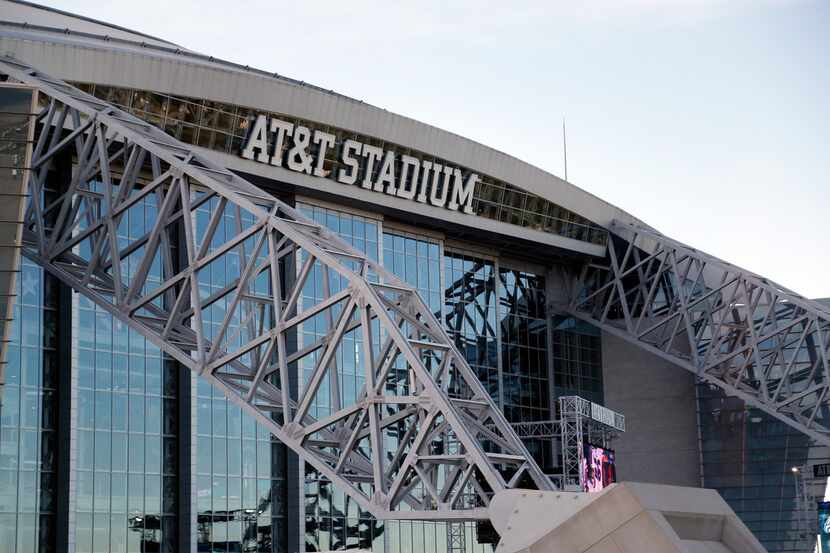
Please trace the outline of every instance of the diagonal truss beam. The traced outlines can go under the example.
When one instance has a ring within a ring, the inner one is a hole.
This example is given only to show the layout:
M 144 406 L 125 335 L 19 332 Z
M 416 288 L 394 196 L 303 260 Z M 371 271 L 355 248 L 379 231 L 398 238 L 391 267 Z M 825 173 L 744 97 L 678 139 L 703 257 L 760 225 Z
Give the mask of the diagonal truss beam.
M 769 280 L 664 236 L 652 229 L 615 221 L 605 264 L 587 264 L 574 282 L 569 309 L 571 314 L 691 371 L 699 377 L 810 436 L 819 443 L 830 445 L 830 311 L 821 304 L 803 297 Z
M 38 88 L 46 103 L 36 119 L 38 131 L 29 186 L 31 198 L 24 222 L 23 253 L 217 388 L 370 513 L 379 518 L 483 519 L 492 494 L 517 486 L 551 489 L 549 483 L 438 321 L 414 290 L 319 224 L 153 126 L 18 61 L 2 57 L 0 73 Z M 70 156 L 72 177 L 55 183 L 57 156 Z M 139 209 L 153 212 L 153 221 L 138 233 L 128 230 Z M 293 373 L 301 383 L 292 389 Z

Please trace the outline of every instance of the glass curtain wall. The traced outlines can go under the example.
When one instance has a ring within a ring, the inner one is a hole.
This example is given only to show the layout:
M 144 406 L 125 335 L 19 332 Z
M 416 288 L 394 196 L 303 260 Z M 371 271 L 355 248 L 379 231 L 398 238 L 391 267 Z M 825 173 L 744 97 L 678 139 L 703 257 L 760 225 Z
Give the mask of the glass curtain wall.
M 500 266 L 496 262 L 457 252 L 446 252 L 444 258 L 445 292 L 444 324 L 460 350 L 510 422 L 524 422 L 550 419 L 547 328 L 544 276 Z
M 114 552 L 174 551 L 176 546 L 177 448 L 177 366 L 147 340 L 80 295 L 73 293 L 72 351 L 77 370 L 77 471 L 75 531 L 77 551 Z M 139 238 L 149 231 L 157 214 L 155 199 L 146 199 L 126 213 L 118 232 L 120 240 Z M 162 277 L 157 264 L 150 271 L 147 281 L 158 283 Z M 134 260 L 126 259 L 124 269 L 129 272 L 136 269 Z
M 254 420 L 207 383 L 197 381 L 197 462 L 196 466 L 197 550 L 214 552 L 257 551 L 282 551 L 285 540 L 285 448 Z
M 375 260 L 382 253 L 382 264 L 392 273 L 415 287 L 445 325 L 494 398 L 517 421 L 550 419 L 549 385 L 547 374 L 547 322 L 545 318 L 545 281 L 542 275 L 498 267 L 496 262 L 453 252 L 442 255 L 440 240 L 394 230 L 381 233 L 379 222 L 370 218 L 299 201 L 297 210 L 337 233 L 346 241 Z M 419 551 L 444 553 L 447 549 L 447 524 L 413 521 L 376 521 L 308 465 L 305 469 L 305 549 L 311 551 L 356 547 L 399 553 Z M 345 405 L 354 400 L 363 383 L 361 363 L 362 338 L 356 333 L 347 337 L 336 355 L 337 377 L 342 381 L 344 398 L 333 398 L 331 381 L 321 384 L 310 412 L 316 418 L 328 416 L 334 411 L 336 400 Z M 314 266 L 300 299 L 308 306 L 342 289 L 341 277 L 331 272 L 326 292 L 322 267 Z M 298 335 L 298 347 L 311 344 L 325 334 L 331 322 L 318 315 L 304 323 Z M 491 545 L 477 543 L 474 524 L 466 524 L 465 548 L 469 553 L 491 551 Z M 311 377 L 315 359 L 311 358 L 296 368 L 302 383 Z M 505 373 L 510 379 L 510 391 L 499 383 L 500 364 L 507 366 Z M 550 462 L 550 455 L 540 443 L 537 449 L 540 463 Z M 393 377 L 390 385 L 405 386 L 405 378 L 396 383 Z M 442 287 L 442 262 L 445 281 Z
M 305 515 L 305 551 L 321 551 L 355 547 L 384 552 L 383 526 L 309 465 L 305 465 L 305 489 L 304 493 Z M 315 418 L 323 418 L 335 411 L 336 404 L 347 405 L 354 402 L 365 381 L 361 362 L 363 346 L 360 329 L 346 334 L 334 357 L 337 368 L 336 373 L 343 390 L 343 397 L 335 397 L 332 391 L 338 389 L 331 382 L 333 370 L 321 384 L 309 412 Z M 376 220 L 335 210 L 298 202 L 297 208 L 301 213 L 328 228 L 371 259 L 377 261 L 379 254 L 380 225 Z M 333 271 L 329 271 L 327 283 L 325 272 L 319 263 L 314 265 L 302 292 L 300 300 L 306 308 L 345 288 L 345 279 Z M 298 336 L 300 347 L 309 345 L 325 335 L 333 321 L 329 321 L 326 315 L 320 314 L 303 323 Z M 302 360 L 296 370 L 303 385 L 309 381 L 317 358 L 316 353 Z M 377 336 L 379 327 L 372 331 Z
M 393 553 L 414 552 L 447 552 L 447 526 L 443 523 L 416 521 L 376 521 L 312 469 L 307 466 L 305 489 L 306 551 L 319 551 L 347 547 L 358 547 Z M 392 231 L 382 234 L 384 266 L 397 276 L 415 287 L 433 310 L 440 315 L 442 306 L 440 278 L 441 252 L 440 245 L 436 240 Z M 371 219 L 322 207 L 300 203 L 296 206 L 302 213 L 338 233 L 348 242 L 375 260 L 380 252 L 378 240 L 381 236 L 379 223 Z M 361 340 L 359 336 L 346 336 L 346 347 L 337 352 L 338 376 L 343 381 L 346 395 L 359 390 L 363 383 L 360 367 Z M 303 299 L 311 303 L 325 297 L 322 272 L 315 267 L 303 291 Z M 311 344 L 329 327 L 324 319 L 310 324 L 304 323 L 300 340 Z M 311 411 L 315 417 L 327 416 L 333 408 L 324 382 Z M 467 551 L 481 553 L 491 549 L 475 542 L 472 525 L 467 525 Z M 330 293 L 337 293 L 341 284 L 334 275 L 330 283 Z M 310 377 L 312 361 L 300 368 L 306 381 Z M 397 385 L 406 385 L 402 377 Z M 386 439 L 393 440 L 395 436 L 390 434 Z M 354 398 L 340 398 L 346 402 Z
M 719 388 L 699 382 L 697 387 L 703 486 L 717 489 L 733 509 L 770 553 L 779 553 L 811 550 L 815 547 L 816 515 L 814 499 L 821 499 L 826 492 L 826 479 L 813 479 L 812 465 L 826 463 L 830 455 L 830 448 L 813 444 L 807 436 L 757 409 L 750 408 L 737 398 L 729 397 Z M 817 360 L 798 340 L 811 341 L 812 337 L 802 337 L 800 328 L 794 327 L 784 340 L 772 339 L 759 343 L 761 359 L 773 355 L 790 360 L 787 370 L 793 379 L 793 389 L 803 390 L 807 383 L 799 380 L 815 372 Z M 782 375 L 773 371 L 768 377 L 775 379 Z
M 552 350 L 554 368 L 553 372 L 556 397 L 572 395 L 577 395 L 603 405 L 601 342 L 601 336 L 598 328 L 570 317 L 553 317 Z
M 255 551 L 260 552 L 283 551 L 286 542 L 285 501 L 286 447 L 247 414 L 208 383 L 196 377 L 195 386 L 197 415 L 195 432 L 196 468 L 196 524 L 197 550 L 215 552 Z M 234 250 L 210 264 L 210 270 L 199 273 L 200 292 L 204 298 L 240 276 L 240 251 Z M 215 249 L 240 232 L 231 213 L 226 211 L 213 237 L 209 250 Z M 213 304 L 203 314 L 203 322 L 210 333 L 218 331 L 224 319 L 228 299 Z M 218 199 L 214 198 L 198 209 L 195 218 L 197 236 L 205 235 L 211 216 L 219 206 Z M 263 294 L 270 293 L 268 279 L 261 278 L 254 281 L 255 292 Z M 237 318 L 228 325 L 232 332 L 238 331 L 245 322 Z M 242 226 L 246 227 L 254 223 L 252 216 L 245 220 L 243 215 Z M 246 244 L 250 255 L 251 244 Z
M 17 295 L 7 353 L 7 365 L 0 409 L 0 553 L 54 552 L 56 496 L 56 445 L 58 359 L 57 354 L 57 282 L 24 258 L 21 264 L 21 272 L 17 280 Z
M 444 256 L 444 324 L 458 347 L 496 403 L 500 406 L 509 422 L 525 422 L 551 419 L 548 371 L 548 343 L 544 276 L 501 266 L 500 260 L 490 260 L 459 252 L 446 252 Z M 525 440 L 525 444 L 542 467 L 553 466 L 552 451 L 547 440 Z M 490 545 L 477 544 L 472 525 L 467 525 L 465 543 L 468 551 L 479 548 L 489 551 Z
M 810 511 L 800 511 L 797 496 L 799 482 L 793 468 L 806 473 L 807 479 L 812 477 L 812 464 L 828 462 L 828 448 L 812 445 L 808 437 L 758 410 L 749 408 L 739 399 L 726 396 L 720 389 L 701 383 L 698 387 L 698 394 L 704 486 L 716 489 L 770 553 L 799 552 L 812 549 L 815 544 L 815 506 L 811 505 Z
M 496 403 L 502 405 L 497 334 L 498 328 L 497 300 L 498 301 L 495 264 L 492 260 L 481 259 L 461 253 L 447 252 L 444 257 L 444 310 L 443 317 L 444 325 L 458 349 L 464 356 Z
M 527 272 L 499 267 L 499 289 L 498 287 L 502 374 L 502 407 L 508 422 L 531 422 L 551 419 L 550 404 L 550 385 L 548 375 L 548 321 L 546 317 L 545 280 L 543 276 Z M 525 445 L 541 467 L 553 467 L 552 452 L 549 439 L 526 439 Z
M 415 288 L 440 321 L 442 307 L 440 278 L 441 248 L 439 242 L 428 237 L 394 231 L 385 231 L 383 235 L 383 266 L 402 280 Z M 386 529 L 385 550 L 391 553 L 404 553 L 420 551 L 429 553 L 436 552 L 444 553 L 447 549 L 447 524 L 440 522 L 418 521 L 385 521 L 383 525 Z M 390 429 L 390 434 L 387 438 L 391 444 L 396 437 L 394 429 Z M 405 373 L 404 362 L 398 358 L 398 368 Z M 404 373 L 399 380 L 405 381 Z

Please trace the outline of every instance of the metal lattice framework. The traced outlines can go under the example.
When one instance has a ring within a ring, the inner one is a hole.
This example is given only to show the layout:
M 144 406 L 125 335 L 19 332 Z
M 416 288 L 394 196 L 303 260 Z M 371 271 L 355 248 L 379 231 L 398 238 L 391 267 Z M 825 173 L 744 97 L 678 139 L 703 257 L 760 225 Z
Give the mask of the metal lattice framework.
M 830 444 L 830 314 L 824 307 L 764 278 L 666 237 L 653 230 L 625 223 L 612 225 L 613 239 L 609 241 L 606 264 L 587 264 L 577 280 L 569 310 L 574 315 L 672 362 L 803 432 L 820 443 Z
M 578 396 L 561 396 L 559 402 L 561 419 L 556 422 L 560 434 L 556 437 L 560 438 L 562 455 L 562 485 L 564 489 L 584 489 L 584 473 L 582 467 L 584 456 L 583 446 L 587 443 L 604 447 L 609 447 L 614 436 L 619 430 L 595 419 L 592 415 L 592 402 Z M 519 436 L 524 434 L 519 430 Z
M 2 59 L 0 72 L 37 88 L 46 101 L 36 120 L 39 134 L 34 147 L 29 188 L 31 199 L 24 222 L 24 254 L 217 388 L 365 509 L 378 518 L 485 519 L 489 498 L 499 490 L 521 486 L 550 490 L 550 484 L 418 293 L 362 253 L 279 200 L 145 122 L 13 59 Z M 130 212 L 142 204 L 156 213 L 149 231 L 136 239 L 124 231 Z M 46 189 L 58 156 L 72 156 L 71 177 Z M 346 358 L 364 384 L 356 393 L 346 389 L 343 368 Z M 324 289 L 322 300 L 305 291 L 313 282 Z M 227 275 L 217 287 L 210 273 Z
M 521 439 L 544 438 L 558 442 L 562 458 L 562 473 L 548 476 L 559 483 L 560 489 L 582 489 L 584 475 L 581 467 L 584 456 L 583 445 L 587 443 L 609 448 L 612 440 L 620 432 L 624 432 L 624 417 L 620 414 L 607 410 L 620 419 L 614 425 L 599 421 L 592 412 L 593 402 L 578 396 L 562 396 L 558 399 L 560 419 L 554 420 L 511 423 L 513 429 Z M 618 423 L 621 418 L 622 424 Z
M 590 402 L 576 396 L 560 397 L 562 462 L 563 474 L 563 484 L 564 490 L 574 486 L 582 490 L 582 472 L 581 467 L 584 456 L 583 449 L 585 426 L 584 422 L 586 418 L 590 418 Z

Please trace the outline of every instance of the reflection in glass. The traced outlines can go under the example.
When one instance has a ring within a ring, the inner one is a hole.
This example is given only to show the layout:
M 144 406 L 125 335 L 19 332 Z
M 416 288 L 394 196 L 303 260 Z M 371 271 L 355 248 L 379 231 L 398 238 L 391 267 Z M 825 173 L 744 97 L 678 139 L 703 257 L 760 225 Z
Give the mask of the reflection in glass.
M 6 354 L 7 363 L 0 416 L 0 551 L 12 553 L 54 552 L 55 497 L 57 486 L 55 476 L 55 426 L 57 407 L 56 380 L 53 367 L 57 340 L 56 292 L 57 282 L 24 257 L 21 262 L 11 328 Z
M 374 537 L 382 534 L 382 524 L 372 519 L 358 522 L 359 512 L 356 504 L 306 464 L 305 473 L 306 551 L 316 551 L 346 547 L 350 544 L 366 549 L 370 548 Z M 378 222 L 364 217 L 308 204 L 298 204 L 297 208 L 305 215 L 336 232 L 346 241 L 375 261 L 379 259 L 380 250 Z M 364 385 L 364 376 L 360 362 L 362 339 L 357 331 L 346 334 L 336 354 L 337 372 L 344 394 L 336 400 L 345 406 L 356 400 L 358 391 Z M 302 301 L 310 305 L 326 297 L 323 271 L 318 264 L 314 267 L 302 294 Z M 335 400 L 331 391 L 335 388 L 326 379 L 315 398 L 310 411 L 316 418 L 330 414 Z M 303 323 L 298 340 L 313 341 L 325 334 L 329 323 L 325 316 L 316 316 Z M 329 293 L 334 294 L 345 287 L 345 280 L 337 274 L 329 274 Z M 309 380 L 312 368 L 308 359 L 304 359 L 298 368 L 301 379 Z M 348 517 L 356 519 L 350 523 Z
M 260 425 L 200 378 L 195 383 L 196 433 L 195 438 L 196 458 L 196 531 L 197 551 L 282 551 L 285 540 L 284 510 L 272 507 L 285 504 L 285 447 L 266 432 L 260 431 Z M 211 265 L 211 270 L 200 273 L 200 285 L 207 290 L 215 290 L 226 285 L 240 270 L 236 252 L 231 252 L 227 258 Z M 197 234 L 202 235 L 219 202 L 214 199 L 204 204 L 195 212 Z M 215 248 L 223 244 L 228 235 L 237 231 L 227 217 L 219 226 L 210 247 Z M 223 306 L 216 305 L 203 316 L 204 323 L 218 327 L 224 318 Z M 257 474 L 262 477 L 261 494 L 258 493 Z M 241 321 L 232 321 L 232 327 L 238 327 Z M 271 292 L 263 288 L 262 294 Z M 200 137 L 206 136 L 203 128 Z
M 177 459 L 163 451 L 162 443 L 176 441 L 176 378 L 165 378 L 164 372 L 175 370 L 175 364 L 167 362 L 159 349 L 94 305 L 73 293 L 73 307 L 77 314 L 72 331 L 72 347 L 79 360 L 78 405 L 78 499 L 76 505 L 76 534 L 79 540 L 92 540 L 92 551 L 124 552 L 127 545 L 137 551 L 159 551 L 167 531 L 174 540 L 176 529 L 176 501 L 162 502 L 163 487 L 172 484 L 175 489 Z M 157 210 L 156 198 L 147 197 L 126 211 L 119 232 L 123 238 L 138 238 L 146 233 Z M 161 280 L 161 268 L 153 266 L 147 279 L 149 285 L 157 285 Z M 137 258 L 132 257 L 124 261 L 124 271 L 136 271 Z M 165 517 L 170 519 L 165 529 L 160 522 Z M 90 522 L 87 513 L 95 513 Z M 152 100 L 157 107 L 161 101 Z

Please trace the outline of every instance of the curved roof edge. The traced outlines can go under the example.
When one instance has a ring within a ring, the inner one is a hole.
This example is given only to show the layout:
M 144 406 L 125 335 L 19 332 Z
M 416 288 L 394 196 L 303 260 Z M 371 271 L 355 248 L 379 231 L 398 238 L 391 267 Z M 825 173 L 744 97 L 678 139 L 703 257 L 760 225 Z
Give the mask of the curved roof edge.
M 178 45 L 164 39 L 117 25 L 55 8 L 22 0 L 1 0 L 0 6 L 4 5 L 2 19 L 25 24 L 36 24 L 27 18 L 35 15 L 44 20 L 37 23 L 39 25 L 45 25 L 47 21 L 54 24 L 64 18 L 68 19 L 67 24 L 71 21 L 80 22 L 91 28 L 101 27 L 116 31 L 118 35 L 134 36 L 138 38 L 149 39 L 155 42 L 178 47 Z M 64 29 L 73 28 L 66 25 Z
M 558 204 L 605 228 L 617 220 L 648 226 L 636 217 L 569 182 L 515 157 L 457 134 L 313 85 L 170 46 L 139 43 L 126 39 L 114 41 L 110 37 L 84 31 L 68 33 L 49 27 L 22 26 L 13 23 L 0 26 L 0 43 L 2 50 L 55 76 L 69 80 L 128 87 L 223 102 L 295 116 L 328 125 L 351 130 L 434 155 L 499 179 Z M 19 0 L 0 0 L 22 4 Z

